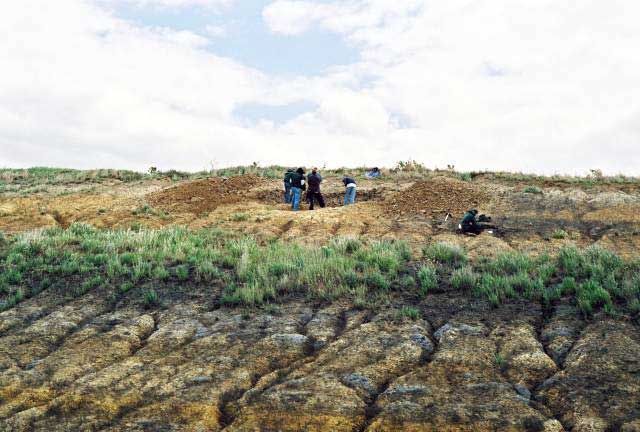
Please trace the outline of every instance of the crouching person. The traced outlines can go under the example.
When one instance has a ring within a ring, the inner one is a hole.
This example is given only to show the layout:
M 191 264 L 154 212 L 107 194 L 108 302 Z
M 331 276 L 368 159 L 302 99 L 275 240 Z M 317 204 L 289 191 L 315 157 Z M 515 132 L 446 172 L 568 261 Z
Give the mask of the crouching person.
M 348 176 L 344 176 L 342 181 L 345 187 L 344 205 L 346 206 L 355 203 L 356 193 L 356 183 L 354 179 Z

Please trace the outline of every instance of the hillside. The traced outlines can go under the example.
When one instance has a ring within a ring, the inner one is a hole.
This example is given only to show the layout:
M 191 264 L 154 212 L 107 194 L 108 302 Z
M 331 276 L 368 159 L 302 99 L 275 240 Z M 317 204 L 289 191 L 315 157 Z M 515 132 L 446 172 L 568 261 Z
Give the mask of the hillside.
M 328 208 L 293 213 L 282 201 L 282 167 L 243 167 L 206 173 L 157 172 L 146 174 L 115 170 L 81 171 L 41 168 L 0 171 L 0 430 L 23 431 L 488 431 L 640 431 L 640 179 L 621 177 L 544 177 L 505 173 L 459 173 L 449 170 L 435 171 L 407 162 L 375 179 L 365 179 L 362 169 L 325 171 L 323 189 Z M 495 229 L 475 237 L 455 233 L 458 221 L 471 206 L 492 217 Z M 358 192 L 356 205 L 342 207 L 344 172 L 356 176 Z

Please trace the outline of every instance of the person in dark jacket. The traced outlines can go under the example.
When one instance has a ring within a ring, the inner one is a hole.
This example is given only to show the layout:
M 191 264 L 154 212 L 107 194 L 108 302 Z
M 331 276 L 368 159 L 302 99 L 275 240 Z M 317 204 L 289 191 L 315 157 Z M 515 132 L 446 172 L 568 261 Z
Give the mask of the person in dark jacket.
M 291 169 L 288 169 L 284 176 L 284 201 L 287 205 L 291 203 L 291 178 L 294 174 L 295 173 L 294 169 L 290 168 Z
M 467 211 L 464 216 L 460 224 L 460 229 L 462 233 L 480 234 L 482 230 L 481 226 L 476 219 L 478 212 L 476 209 L 472 209 Z
M 309 210 L 314 210 L 314 202 L 317 200 L 321 208 L 325 208 L 325 202 L 320 190 L 320 185 L 322 181 L 322 176 L 318 173 L 317 168 L 313 168 L 311 173 L 307 177 L 308 188 L 307 193 L 307 200 L 309 203 Z
M 304 175 L 305 173 L 303 168 L 298 168 L 295 173 L 293 173 L 290 179 L 291 191 L 291 198 L 292 210 L 297 211 L 299 210 L 300 201 L 302 192 L 306 188 L 305 179 Z
M 351 177 L 345 175 L 342 180 L 345 187 L 344 205 L 346 206 L 355 203 L 356 193 L 356 184 L 355 180 Z

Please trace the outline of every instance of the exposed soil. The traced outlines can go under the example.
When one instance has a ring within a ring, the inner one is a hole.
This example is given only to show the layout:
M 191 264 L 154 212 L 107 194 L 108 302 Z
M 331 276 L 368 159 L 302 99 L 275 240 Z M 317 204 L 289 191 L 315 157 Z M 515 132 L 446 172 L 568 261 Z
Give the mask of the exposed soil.
M 474 207 L 491 216 L 497 227 L 492 236 L 481 235 L 482 243 L 503 245 L 497 250 L 506 248 L 538 252 L 552 251 L 569 242 L 584 247 L 597 242 L 627 257 L 637 256 L 640 242 L 640 193 L 608 185 L 606 189 L 580 189 L 580 185 L 562 189 L 542 189 L 537 193 L 524 193 L 521 188 L 490 182 L 486 179 L 466 181 L 444 176 L 421 180 L 387 177 L 376 180 L 359 179 L 356 205 L 342 207 L 344 188 L 338 176 L 327 176 L 321 186 L 328 208 L 308 212 L 306 203 L 302 202 L 302 211 L 295 213 L 282 202 L 282 181 L 249 175 L 238 177 L 174 182 L 167 178 L 127 183 L 113 182 L 95 185 L 86 191 L 81 184 L 69 188 L 21 195 L 13 193 L 0 193 L 0 231 L 12 233 L 57 226 L 66 227 L 75 222 L 89 223 L 99 228 L 161 227 L 169 225 L 185 225 L 193 228 L 218 227 L 267 239 L 279 238 L 304 242 L 324 242 L 334 236 L 358 236 L 407 240 L 417 250 L 440 235 L 453 233 L 465 210 Z M 453 236 L 450 241 L 466 245 L 470 240 L 462 236 Z M 563 238 L 553 238 L 558 230 L 566 232 Z M 454 215 L 444 223 L 447 212 Z
M 221 205 L 236 203 L 248 196 L 251 189 L 266 183 L 263 178 L 253 175 L 244 175 L 230 178 L 214 178 L 187 182 L 158 192 L 154 192 L 146 196 L 149 203 L 163 210 L 168 211 L 188 212 L 198 214 L 209 212 Z
M 446 177 L 436 177 L 430 180 L 417 182 L 404 191 L 394 193 L 385 200 L 384 207 L 393 214 L 401 215 L 416 214 L 424 214 L 439 217 L 444 217 L 448 212 L 455 218 L 461 218 L 465 211 L 472 208 L 480 207 L 490 200 L 490 195 L 484 188 L 459 180 Z

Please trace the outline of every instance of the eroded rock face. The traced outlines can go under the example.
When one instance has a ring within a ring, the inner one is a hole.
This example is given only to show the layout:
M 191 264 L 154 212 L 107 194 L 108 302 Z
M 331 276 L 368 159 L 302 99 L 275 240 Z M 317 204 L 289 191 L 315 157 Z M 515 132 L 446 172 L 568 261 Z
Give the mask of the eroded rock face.
M 554 312 L 549 321 L 543 326 L 541 334 L 542 342 L 546 345 L 546 350 L 558 366 L 563 364 L 566 357 L 576 341 L 585 324 L 577 317 L 574 308 L 558 307 Z
M 423 319 L 402 319 L 394 308 L 374 313 L 338 303 L 317 309 L 303 303 L 282 304 L 274 311 L 223 309 L 211 310 L 193 300 L 169 303 L 165 309 L 148 311 L 132 307 L 117 309 L 97 298 L 89 297 L 58 306 L 52 303 L 40 308 L 28 305 L 29 319 L 18 323 L 15 313 L 0 314 L 8 323 L 0 329 L 0 431 L 221 431 L 564 431 L 637 431 L 640 424 L 640 344 L 637 325 L 619 320 L 595 320 L 589 323 L 560 310 L 543 319 L 541 310 L 519 308 L 519 314 L 506 309 L 489 315 L 486 309 L 470 306 L 448 315 L 424 309 Z
M 492 332 L 492 336 L 496 341 L 498 348 L 496 356 L 506 379 L 513 384 L 518 392 L 524 397 L 527 393 L 526 389 L 530 390 L 557 371 L 557 367 L 553 360 L 545 353 L 542 343 L 537 340 L 536 331 L 532 325 L 527 323 L 521 323 L 507 326 L 499 326 Z
M 313 430 L 351 431 L 361 429 L 366 421 L 367 407 L 384 388 L 390 380 L 418 366 L 434 350 L 430 338 L 431 330 L 427 322 L 394 322 L 389 316 L 381 315 L 346 332 L 316 357 L 280 379 L 280 382 L 243 401 L 239 407 L 237 417 L 227 430 L 232 431 L 277 430 L 286 431 Z
M 640 415 L 640 337 L 637 327 L 625 322 L 606 320 L 587 325 L 565 360 L 564 369 L 543 383 L 540 393 L 541 399 L 569 426 L 575 431 L 604 431 L 622 427 L 631 430 L 637 426 Z
M 501 373 L 496 358 L 498 348 L 488 329 L 481 323 L 448 323 L 435 333 L 440 345 L 429 364 L 397 379 L 390 386 L 378 399 L 377 408 L 381 411 L 369 427 L 368 431 L 467 431 L 524 430 L 535 428 L 539 430 L 563 430 L 557 421 L 546 417 L 528 405 Z

